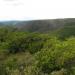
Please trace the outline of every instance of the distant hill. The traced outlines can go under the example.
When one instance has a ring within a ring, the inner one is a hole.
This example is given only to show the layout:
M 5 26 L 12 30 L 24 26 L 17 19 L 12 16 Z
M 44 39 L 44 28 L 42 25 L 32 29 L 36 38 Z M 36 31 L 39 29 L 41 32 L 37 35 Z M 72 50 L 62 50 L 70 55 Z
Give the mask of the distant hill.
M 18 30 L 32 32 L 47 32 L 59 29 L 63 27 L 65 27 L 63 26 L 69 23 L 70 25 L 73 21 L 74 26 L 75 25 L 74 21 L 75 23 L 75 18 L 71 18 L 67 19 L 68 18 L 64 19 L 53 19 L 39 20 L 25 21 L 12 21 L 0 22 L 1 27 L 2 26 L 6 26 L 4 25 L 8 26 L 6 25 L 11 26 L 13 26 L 17 28 Z
M 20 29 L 21 30 L 23 30 L 31 32 L 46 32 L 57 29 L 58 28 L 63 26 L 64 25 L 62 21 L 61 20 L 34 20 L 36 21 L 32 21 L 22 22 L 16 25 L 16 27 Z M 62 22 L 62 26 L 60 23 Z
M 65 24 L 66 26 L 68 22 L 70 25 L 73 21 L 74 24 L 75 20 L 74 18 L 69 19 L 71 18 L 68 19 L 54 19 L 42 20 L 38 20 L 26 21 L 20 22 L 16 24 L 16 27 L 20 30 L 22 30 L 30 32 L 47 32 L 59 29 L 65 26 Z

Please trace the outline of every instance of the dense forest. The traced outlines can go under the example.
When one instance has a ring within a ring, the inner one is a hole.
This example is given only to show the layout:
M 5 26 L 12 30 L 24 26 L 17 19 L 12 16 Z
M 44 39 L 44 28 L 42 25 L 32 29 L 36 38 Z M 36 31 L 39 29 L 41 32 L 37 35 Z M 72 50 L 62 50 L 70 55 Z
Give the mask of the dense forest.
M 75 19 L 57 19 L 55 20 L 47 20 L 37 21 L 17 22 L 11 21 L 13 22 L 1 22 L 0 25 L 0 75 L 75 75 Z

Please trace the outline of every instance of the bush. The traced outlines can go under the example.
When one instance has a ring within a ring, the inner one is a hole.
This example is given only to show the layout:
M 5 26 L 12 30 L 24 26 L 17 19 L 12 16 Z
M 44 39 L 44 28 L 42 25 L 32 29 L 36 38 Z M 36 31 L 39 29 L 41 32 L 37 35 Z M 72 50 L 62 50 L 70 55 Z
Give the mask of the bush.
M 62 68 L 67 69 L 69 71 L 70 70 L 73 65 L 74 67 L 75 58 L 74 60 L 75 56 L 75 38 L 71 38 L 66 41 L 62 42 L 58 41 L 59 40 L 53 41 L 51 43 L 51 39 L 50 42 L 48 39 L 48 44 L 46 43 L 47 44 L 45 48 L 38 52 L 35 56 L 36 56 L 36 60 L 38 60 L 37 66 L 40 68 L 41 68 L 41 70 L 45 73 L 51 73 L 53 71 L 58 71 Z
M 3 64 L 0 64 L 0 75 L 8 75 L 6 68 Z
M 21 52 L 29 51 L 31 54 L 32 52 L 32 54 L 37 52 L 43 48 L 43 45 L 46 39 L 47 38 L 45 38 L 40 35 L 36 34 L 27 34 L 27 35 L 19 37 L 15 39 L 14 38 L 12 42 L 11 40 L 9 47 L 8 48 L 10 53 L 14 53 Z

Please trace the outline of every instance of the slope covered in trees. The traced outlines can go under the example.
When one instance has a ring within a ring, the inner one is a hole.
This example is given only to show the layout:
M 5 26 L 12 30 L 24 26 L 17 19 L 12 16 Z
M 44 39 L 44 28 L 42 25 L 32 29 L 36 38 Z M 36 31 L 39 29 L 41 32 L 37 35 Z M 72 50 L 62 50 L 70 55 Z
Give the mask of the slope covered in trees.
M 12 26 L 1 26 L 0 29 L 0 75 L 75 75 L 75 24 L 74 20 L 67 20 L 65 21 L 63 26 L 50 31 L 48 32 L 50 33 L 42 33 L 36 32 L 36 28 L 32 33 L 32 31 L 28 32 L 30 31 L 19 30 Z M 59 22 L 58 20 L 58 22 L 57 25 Z M 40 23 L 43 24 L 45 23 Z M 43 26 L 42 24 L 41 26 Z M 37 25 L 38 27 L 38 24 Z
M 41 33 L 49 32 L 50 31 L 59 29 L 63 27 L 66 23 L 75 22 L 75 19 L 73 18 L 69 19 L 53 19 L 43 20 L 39 20 L 25 21 L 8 21 L 0 22 L 0 25 L 3 26 L 11 26 L 15 27 L 19 30 L 29 32 L 43 32 Z

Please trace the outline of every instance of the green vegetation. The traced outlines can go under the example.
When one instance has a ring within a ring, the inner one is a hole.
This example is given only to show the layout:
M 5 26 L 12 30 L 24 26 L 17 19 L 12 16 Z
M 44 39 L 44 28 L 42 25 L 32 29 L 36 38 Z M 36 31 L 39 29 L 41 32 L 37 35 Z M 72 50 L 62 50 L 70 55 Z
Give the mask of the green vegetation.
M 0 75 L 75 75 L 75 28 L 74 24 L 75 24 L 74 22 L 69 22 L 71 23 L 64 23 L 67 24 L 63 27 L 57 30 L 47 33 L 42 33 L 34 32 L 32 33 L 24 31 L 20 31 L 17 29 L 13 27 L 9 27 L 5 26 L 4 27 L 0 27 Z
M 69 22 L 71 23 L 66 23 L 63 28 L 59 31 L 59 36 L 62 40 L 63 39 L 67 38 L 71 36 L 75 36 L 75 22 Z

